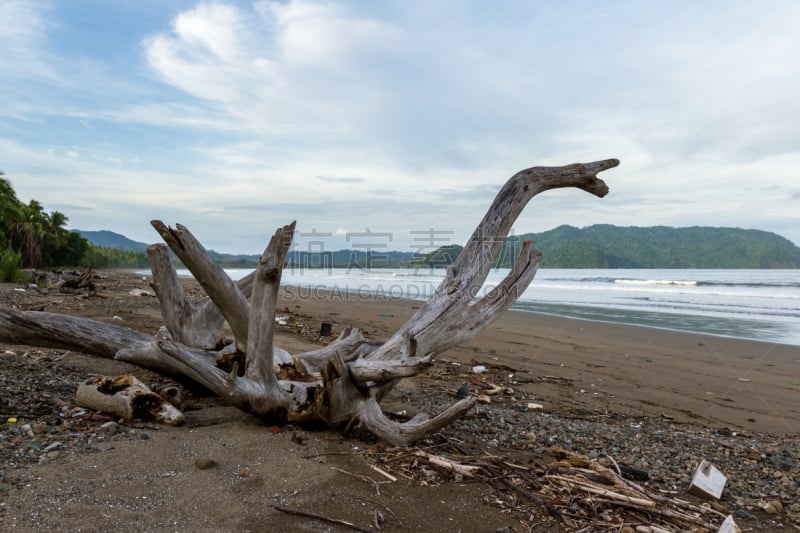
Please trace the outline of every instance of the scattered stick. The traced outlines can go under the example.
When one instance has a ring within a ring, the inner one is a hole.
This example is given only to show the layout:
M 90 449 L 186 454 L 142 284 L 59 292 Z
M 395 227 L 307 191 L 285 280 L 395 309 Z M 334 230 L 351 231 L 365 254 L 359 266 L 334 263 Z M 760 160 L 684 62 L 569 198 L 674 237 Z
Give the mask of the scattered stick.
M 280 506 L 274 506 L 274 509 L 281 512 L 314 519 L 348 527 L 356 531 L 367 533 L 372 533 L 372 530 L 364 528 L 352 523 L 343 520 L 325 516 L 317 513 L 295 509 L 288 508 Z
M 425 452 L 420 451 L 414 455 L 427 459 L 429 463 L 430 463 L 456 473 L 469 477 L 474 477 L 475 473 L 481 469 L 478 466 L 466 465 L 450 460 L 440 456 L 434 456 Z
M 566 524 L 565 519 L 557 509 L 547 503 L 543 498 L 515 484 L 507 478 L 502 478 L 502 483 L 506 486 L 524 497 L 533 501 L 538 504 L 553 517 L 563 524 Z
M 376 491 L 377 495 L 381 495 L 380 486 L 380 482 L 363 475 L 352 473 L 342 469 L 336 467 L 332 467 L 332 469 L 339 472 L 371 484 L 373 485 Z
M 376 466 L 370 464 L 370 468 L 378 473 L 382 475 L 392 482 L 396 482 L 397 478 L 396 477 L 381 469 Z
M 617 474 L 621 476 L 623 474 L 622 473 L 619 466 L 615 460 L 610 456 L 609 455 L 605 455 L 605 457 L 609 459 L 610 461 L 614 466 L 617 472 Z
M 371 499 L 359 496 L 353 496 L 353 498 L 359 500 L 374 504 L 381 507 L 393 516 L 396 521 L 398 522 L 401 527 L 405 527 L 404 522 L 400 518 L 392 509 L 385 505 L 381 503 Z

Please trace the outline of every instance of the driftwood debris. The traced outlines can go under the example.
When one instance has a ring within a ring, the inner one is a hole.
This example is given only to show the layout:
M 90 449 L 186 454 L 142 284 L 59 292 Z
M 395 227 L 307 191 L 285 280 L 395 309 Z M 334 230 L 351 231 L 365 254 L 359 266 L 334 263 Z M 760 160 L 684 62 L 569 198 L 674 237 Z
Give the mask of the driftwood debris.
M 518 465 L 501 456 L 473 453 L 457 442 L 449 443 L 443 436 L 436 436 L 441 441 L 436 448 L 438 456 L 423 452 L 408 453 L 404 450 L 391 449 L 374 451 L 370 458 L 387 472 L 429 486 L 449 482 L 461 476 L 484 481 L 495 489 L 495 505 L 524 513 L 532 511 L 527 501 L 549 514 L 549 522 L 539 523 L 545 529 L 555 531 L 583 531 L 618 532 L 627 526 L 630 530 L 675 533 L 685 531 L 715 533 L 726 516 L 709 506 L 698 505 L 676 497 L 674 492 L 661 490 L 637 483 L 615 469 L 605 466 L 599 461 L 558 448 L 548 448 L 546 454 L 557 461 Z M 606 457 L 612 464 L 616 464 L 610 457 Z
M 88 379 L 79 385 L 76 395 L 76 403 L 80 406 L 105 412 L 122 418 L 128 421 L 137 419 L 158 422 L 171 425 L 181 425 L 184 421 L 184 416 L 176 407 L 151 390 L 147 386 L 132 375 L 124 375 L 113 378 L 104 376 Z
M 232 281 L 185 226 L 170 227 L 157 220 L 151 224 L 198 281 L 209 298 L 202 306 L 189 302 L 163 244 L 149 246 L 153 283 L 169 338 L 154 336 L 83 318 L 49 313 L 0 308 L 0 341 L 73 350 L 123 361 L 170 375 L 179 374 L 210 389 L 230 404 L 273 424 L 292 423 L 324 423 L 346 433 L 363 431 L 395 445 L 405 445 L 431 434 L 468 411 L 475 404 L 475 397 L 465 397 L 434 417 L 422 413 L 402 423 L 384 414 L 379 403 L 401 378 L 415 375 L 428 368 L 436 354 L 468 340 L 497 319 L 527 287 L 536 273 L 541 255 L 526 241 L 512 270 L 492 292 L 473 302 L 501 250 L 504 241 L 524 207 L 536 195 L 549 189 L 575 187 L 602 198 L 609 190 L 597 174 L 620 164 L 614 159 L 559 167 L 534 167 L 518 172 L 504 185 L 470 239 L 431 298 L 383 344 L 370 341 L 357 329 L 346 329 L 325 348 L 292 355 L 273 345 L 277 300 L 283 266 L 295 230 L 294 222 L 278 229 L 263 252 L 257 270 L 237 283 Z M 224 338 L 223 326 L 226 321 L 234 336 L 233 342 Z M 223 362 L 231 363 L 231 370 L 223 370 Z

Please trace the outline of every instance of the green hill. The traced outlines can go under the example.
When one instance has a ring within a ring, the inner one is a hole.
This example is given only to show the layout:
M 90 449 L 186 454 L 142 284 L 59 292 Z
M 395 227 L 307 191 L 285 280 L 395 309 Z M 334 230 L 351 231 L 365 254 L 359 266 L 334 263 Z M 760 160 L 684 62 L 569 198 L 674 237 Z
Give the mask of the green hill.
M 610 225 L 597 225 L 581 228 L 563 225 L 549 231 L 512 236 L 507 239 L 496 264 L 502 267 L 510 267 L 515 262 L 522 240 L 534 240 L 536 249 L 543 253 L 541 266 L 547 268 L 717 268 L 788 269 L 800 268 L 800 248 L 787 239 L 771 232 L 733 228 L 695 227 L 677 228 L 661 226 L 651 227 L 621 227 Z M 459 245 L 447 245 L 425 255 L 409 252 L 387 251 L 366 253 L 359 250 L 341 250 L 322 253 L 291 251 L 287 258 L 287 265 L 294 268 L 361 268 L 446 267 L 456 259 L 463 248 Z M 110 231 L 81 231 L 81 235 L 96 246 L 123 250 L 144 251 L 147 245 Z M 212 257 L 223 266 L 229 268 L 255 268 L 260 255 L 218 253 L 210 250 Z
M 125 236 L 108 230 L 92 231 L 75 230 L 83 237 L 92 244 L 99 247 L 123 250 L 136 251 L 146 251 L 148 244 L 131 240 Z
M 547 231 L 510 237 L 506 243 L 501 265 L 510 267 L 522 240 L 535 240 L 535 248 L 543 252 L 542 266 L 552 268 L 746 268 L 759 269 L 800 268 L 800 248 L 787 239 L 771 232 L 733 228 L 697 227 L 676 228 L 663 226 L 649 227 L 621 227 L 610 225 L 595 225 L 580 229 L 566 225 Z

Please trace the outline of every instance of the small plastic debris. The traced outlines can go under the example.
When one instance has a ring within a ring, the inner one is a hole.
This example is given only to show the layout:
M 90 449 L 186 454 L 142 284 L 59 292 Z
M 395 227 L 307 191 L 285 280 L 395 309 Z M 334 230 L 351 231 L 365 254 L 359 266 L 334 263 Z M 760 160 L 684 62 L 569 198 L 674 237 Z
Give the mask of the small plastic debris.
M 382 317 L 394 317 L 394 315 L 390 313 L 379 313 L 379 316 Z
M 332 324 L 328 322 L 322 322 L 321 324 L 320 333 L 320 337 L 324 337 L 331 336 L 332 334 Z
M 478 403 L 487 404 L 491 403 L 491 399 L 488 395 L 482 394 L 477 397 L 477 401 Z
M 745 378 L 738 378 L 738 381 L 741 382 L 751 382 L 751 379 Z
M 490 388 L 484 391 L 484 393 L 490 396 L 492 396 L 500 393 L 504 391 L 504 388 L 500 386 L 492 384 L 490 384 Z
M 469 385 L 468 383 L 464 383 L 457 391 L 457 395 L 460 397 L 465 398 L 470 395 L 469 394 Z
M 690 493 L 700 497 L 719 499 L 721 496 L 727 480 L 726 476 L 707 460 L 703 459 L 700 463 L 695 471 L 689 490 Z
M 721 525 L 719 529 L 718 528 L 718 533 L 739 533 L 742 531 L 735 522 L 732 515 L 728 515 Z
M 527 406 L 528 409 L 543 409 L 544 406 L 542 404 L 534 403 L 528 403 Z
M 476 374 L 484 373 L 488 370 L 485 366 L 481 365 L 477 365 L 472 367 L 472 372 Z
M 7 420 L 8 423 L 11 424 L 16 424 L 18 420 L 17 419 L 16 417 L 9 417 Z
M 155 297 L 155 294 L 153 292 L 142 289 L 136 288 L 129 290 L 129 294 L 135 296 L 151 297 Z

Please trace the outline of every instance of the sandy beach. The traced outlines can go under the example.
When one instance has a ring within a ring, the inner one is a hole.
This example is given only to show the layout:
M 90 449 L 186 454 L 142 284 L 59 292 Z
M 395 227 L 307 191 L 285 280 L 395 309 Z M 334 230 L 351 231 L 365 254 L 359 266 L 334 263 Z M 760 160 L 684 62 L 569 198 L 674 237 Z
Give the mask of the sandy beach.
M 548 376 L 567 379 L 573 386 L 569 391 L 560 386 L 536 385 L 536 396 L 556 406 L 571 405 L 599 412 L 607 411 L 627 415 L 669 416 L 676 420 L 732 429 L 788 435 L 800 433 L 800 346 L 767 343 L 653 328 L 573 319 L 535 313 L 509 311 L 470 342 L 450 350 L 440 357 L 465 364 L 501 365 L 517 370 L 519 375 Z M 340 327 L 349 324 L 363 329 L 377 338 L 387 337 L 412 315 L 421 302 L 382 298 L 377 300 L 354 294 L 345 301 L 343 294 L 289 288 L 284 293 L 283 306 Z
M 0 344 L 4 416 L 18 409 L 18 424 L 4 423 L 0 432 L 6 451 L 0 488 L 0 530 L 13 531 L 70 530 L 127 531 L 350 531 L 354 528 L 281 512 L 279 506 L 301 509 L 346 520 L 367 531 L 553 531 L 554 523 L 538 506 L 500 487 L 423 469 L 397 459 L 409 455 L 378 443 L 343 437 L 334 432 L 269 427 L 213 398 L 193 398 L 186 410 L 187 426 L 174 428 L 137 423 L 123 424 L 109 433 L 107 420 L 87 421 L 64 437 L 71 386 L 92 373 L 133 373 L 150 383 L 164 379 L 126 364 L 61 351 Z M 653 484 L 684 497 L 691 471 L 702 456 L 734 475 L 719 505 L 725 514 L 737 512 L 737 521 L 762 529 L 800 520 L 800 505 L 794 497 L 800 476 L 800 452 L 796 443 L 800 430 L 800 347 L 510 311 L 470 342 L 439 355 L 432 370 L 402 383 L 384 405 L 385 410 L 438 410 L 455 400 L 454 391 L 465 382 L 480 393 L 480 380 L 506 386 L 506 392 L 415 449 L 456 449 L 532 467 L 544 461 L 552 444 L 579 454 L 614 454 L 620 463 L 634 464 L 651 472 Z M 422 302 L 354 297 L 317 291 L 312 294 L 290 287 L 283 290 L 279 305 L 285 320 L 275 343 L 292 352 L 316 348 L 329 340 L 318 338 L 321 322 L 331 322 L 335 335 L 346 325 L 362 328 L 372 339 L 385 339 L 413 314 Z M 156 299 L 130 295 L 130 288 L 147 288 L 146 279 L 127 273 L 104 273 L 97 298 L 82 298 L 45 291 L 14 291 L 12 286 L 2 287 L 0 304 L 81 315 L 151 333 L 161 325 Z M 26 414 L 25 398 L 47 392 L 57 397 L 55 407 Z M 39 450 L 16 428 L 42 420 L 47 427 Z M 763 513 L 761 506 L 771 498 L 783 503 L 779 515 Z M 187 282 L 188 294 L 199 295 L 197 285 Z M 51 384 L 54 379 L 66 382 L 65 392 Z M 471 371 L 478 364 L 488 369 L 481 375 Z M 396 479 L 392 482 L 375 470 L 376 466 Z

